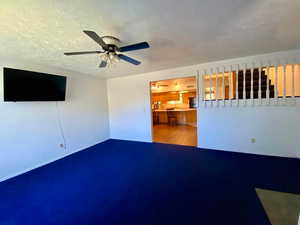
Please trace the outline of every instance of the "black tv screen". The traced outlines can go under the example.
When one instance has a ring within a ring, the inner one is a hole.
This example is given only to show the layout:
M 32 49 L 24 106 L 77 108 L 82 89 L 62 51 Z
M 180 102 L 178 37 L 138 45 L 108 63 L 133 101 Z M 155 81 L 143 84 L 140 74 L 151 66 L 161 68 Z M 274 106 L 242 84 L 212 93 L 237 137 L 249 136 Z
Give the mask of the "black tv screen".
M 21 70 L 8 68 L 4 68 L 3 74 L 4 90 L 4 101 L 11 101 L 15 102 L 20 101 L 65 101 L 66 87 L 66 77 L 64 76 L 53 75 L 42 73 Z

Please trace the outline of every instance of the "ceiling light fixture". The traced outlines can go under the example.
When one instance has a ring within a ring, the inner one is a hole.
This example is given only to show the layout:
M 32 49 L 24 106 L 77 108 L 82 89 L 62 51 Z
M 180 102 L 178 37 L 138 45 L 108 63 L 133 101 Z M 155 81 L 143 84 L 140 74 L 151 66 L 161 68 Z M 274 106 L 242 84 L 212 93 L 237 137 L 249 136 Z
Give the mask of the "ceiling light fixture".
M 115 67 L 116 63 L 118 63 L 120 60 L 119 56 L 116 53 L 112 52 L 108 52 L 100 56 L 101 60 L 105 62 L 107 65 L 107 67 Z

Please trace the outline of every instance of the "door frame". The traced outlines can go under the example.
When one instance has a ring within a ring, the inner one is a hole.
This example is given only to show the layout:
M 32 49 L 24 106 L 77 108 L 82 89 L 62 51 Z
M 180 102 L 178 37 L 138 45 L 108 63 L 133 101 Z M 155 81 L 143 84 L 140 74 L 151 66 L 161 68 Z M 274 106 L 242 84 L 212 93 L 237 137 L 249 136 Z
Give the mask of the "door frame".
M 196 100 L 197 104 L 195 110 L 196 108 L 196 123 L 197 135 L 196 146 L 194 147 L 198 147 L 198 135 L 199 131 L 198 124 L 198 113 L 200 101 L 199 100 L 199 74 L 198 72 L 194 75 L 188 75 L 176 76 L 164 79 L 154 80 L 150 80 L 148 86 L 149 93 L 150 99 L 149 97 L 150 103 L 149 101 L 150 109 L 150 115 L 151 139 L 151 143 L 155 143 L 153 139 L 154 139 L 153 130 L 153 121 L 152 102 L 152 92 L 151 83 L 154 82 L 164 81 L 178 79 L 186 78 L 195 77 L 196 81 Z

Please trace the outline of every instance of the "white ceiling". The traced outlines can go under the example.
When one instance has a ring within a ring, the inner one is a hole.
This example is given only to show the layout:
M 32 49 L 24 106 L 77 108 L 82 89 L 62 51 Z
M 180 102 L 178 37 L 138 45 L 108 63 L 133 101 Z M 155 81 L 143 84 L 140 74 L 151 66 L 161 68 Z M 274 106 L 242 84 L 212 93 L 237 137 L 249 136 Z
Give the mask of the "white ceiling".
M 58 0 L 1 0 L 0 17 L 0 57 L 4 57 L 29 61 L 38 64 L 47 65 L 102 77 L 109 77 L 122 76 L 225 59 L 257 54 L 291 49 L 300 48 L 300 31 L 299 27 L 300 15 L 300 0 L 192 0 Z M 121 39 L 124 45 L 147 40 L 152 45 L 150 49 L 128 52 L 128 55 L 142 61 L 141 65 L 135 66 L 122 62 L 112 69 L 98 69 L 99 59 L 96 55 L 74 56 L 63 56 L 64 51 L 99 50 L 98 45 L 81 32 L 85 29 L 94 30 L 100 35 L 112 35 Z

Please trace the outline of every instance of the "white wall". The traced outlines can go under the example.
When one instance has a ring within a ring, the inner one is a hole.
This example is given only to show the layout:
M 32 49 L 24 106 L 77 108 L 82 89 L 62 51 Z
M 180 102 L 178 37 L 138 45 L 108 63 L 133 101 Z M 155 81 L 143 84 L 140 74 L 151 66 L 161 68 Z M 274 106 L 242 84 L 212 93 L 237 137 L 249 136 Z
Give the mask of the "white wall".
M 50 68 L 39 65 L 34 65 L 23 62 L 3 62 L 2 59 L 0 67 L 0 181 L 53 161 L 80 150 L 103 141 L 109 138 L 109 130 L 106 81 L 94 78 L 91 76 L 76 74 L 72 72 L 54 68 Z M 65 102 L 58 102 L 58 107 L 63 128 L 66 140 L 66 149 L 59 146 L 63 141 L 58 122 L 58 114 L 56 102 L 3 102 L 3 94 L 2 75 L 4 66 L 9 67 L 62 75 L 68 76 L 67 87 L 67 98 Z
M 201 103 L 198 109 L 198 146 L 204 148 L 242 152 L 292 157 L 300 157 L 299 149 L 300 143 L 299 133 L 300 123 L 299 117 L 300 113 L 300 106 L 247 106 L 205 107 Z M 111 138 L 151 142 L 152 141 L 151 126 L 150 82 L 153 81 L 196 75 L 198 70 L 208 69 L 217 67 L 222 68 L 247 63 L 248 65 L 257 64 L 277 63 L 280 59 L 290 63 L 295 61 L 300 62 L 300 50 L 281 52 L 221 61 L 148 73 L 125 77 L 113 78 L 108 80 L 108 99 L 110 119 L 110 128 Z M 251 138 L 256 138 L 256 143 L 251 143 Z
M 243 152 L 268 155 L 294 157 L 300 157 L 299 152 L 300 141 L 299 136 L 300 120 L 299 122 L 300 107 L 272 107 L 268 106 L 258 107 L 245 107 L 208 108 L 200 108 L 198 115 L 201 121 L 198 123 L 199 137 L 198 136 L 199 146 L 204 148 Z M 250 138 L 255 138 L 256 142 L 252 143 Z

